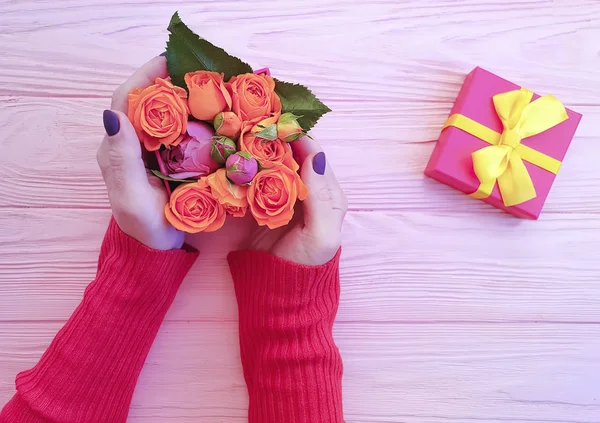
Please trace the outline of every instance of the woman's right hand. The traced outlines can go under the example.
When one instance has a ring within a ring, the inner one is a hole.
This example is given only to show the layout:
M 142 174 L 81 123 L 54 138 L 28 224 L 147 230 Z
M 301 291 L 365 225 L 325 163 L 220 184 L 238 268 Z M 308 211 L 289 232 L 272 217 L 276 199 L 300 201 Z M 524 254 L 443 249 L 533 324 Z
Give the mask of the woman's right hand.
M 124 83 L 113 94 L 111 110 L 106 110 L 103 117 L 106 134 L 97 154 L 97 158 L 107 189 L 113 215 L 118 225 L 123 232 L 149 247 L 158 250 L 167 250 L 181 248 L 184 241 L 184 234 L 173 227 L 165 218 L 164 208 L 168 201 L 168 196 L 162 182 L 146 170 L 142 157 L 142 148 L 138 137 L 126 114 L 128 105 L 128 93 L 135 88 L 144 88 L 153 84 L 156 77 L 164 78 L 168 76 L 165 57 L 154 58 L 140 68 Z
M 301 178 L 308 188 L 309 193 L 301 208 L 297 208 L 298 215 L 285 227 L 273 230 L 263 227 L 257 228 L 251 236 L 250 249 L 263 251 L 296 263 L 314 266 L 325 264 L 335 256 L 341 245 L 341 231 L 344 218 L 347 211 L 347 200 L 331 168 L 327 163 L 325 154 L 320 147 L 314 140 L 305 137 L 291 143 L 295 158 L 301 166 Z

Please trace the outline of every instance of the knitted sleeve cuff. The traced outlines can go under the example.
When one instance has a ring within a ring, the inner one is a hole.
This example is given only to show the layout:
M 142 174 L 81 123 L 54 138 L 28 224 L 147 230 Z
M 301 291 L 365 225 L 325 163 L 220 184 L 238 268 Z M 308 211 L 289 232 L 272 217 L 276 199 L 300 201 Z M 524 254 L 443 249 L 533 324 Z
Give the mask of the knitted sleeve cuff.
M 249 423 L 342 423 L 343 419 L 341 382 L 342 378 L 342 361 L 332 335 L 333 324 L 338 307 L 340 291 L 339 278 L 339 260 L 341 251 L 329 262 L 320 266 L 299 265 L 265 253 L 250 251 L 238 251 L 230 254 L 228 258 L 238 302 L 240 346 L 242 363 L 250 400 L 249 407 Z
M 154 339 L 183 279 L 198 256 L 198 252 L 188 252 L 184 250 L 159 251 L 148 248 L 122 232 L 115 221 L 111 220 L 101 248 L 96 278 L 86 289 L 81 303 L 54 339 L 35 367 L 19 374 L 16 381 L 18 393 L 2 413 L 0 419 L 18 416 L 8 422 L 66 422 L 84 421 L 88 423 L 125 422 L 137 379 Z

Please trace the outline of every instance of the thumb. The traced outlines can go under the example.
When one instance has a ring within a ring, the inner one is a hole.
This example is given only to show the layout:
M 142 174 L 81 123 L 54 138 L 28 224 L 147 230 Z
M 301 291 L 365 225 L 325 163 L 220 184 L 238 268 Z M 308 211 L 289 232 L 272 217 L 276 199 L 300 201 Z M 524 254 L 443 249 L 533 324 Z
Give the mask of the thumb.
M 107 186 L 109 196 L 126 194 L 128 187 L 139 185 L 147 182 L 146 170 L 142 158 L 142 152 L 139 139 L 131 123 L 125 114 L 119 111 L 104 110 L 103 119 L 106 135 L 98 151 L 97 159 Z
M 339 235 L 346 211 L 346 199 L 333 172 L 326 162 L 326 157 L 324 152 L 319 152 L 308 155 L 305 159 L 301 169 L 301 175 L 303 182 L 307 185 L 309 193 L 304 203 L 305 226 L 311 233 L 317 237 L 326 237 L 330 235 Z

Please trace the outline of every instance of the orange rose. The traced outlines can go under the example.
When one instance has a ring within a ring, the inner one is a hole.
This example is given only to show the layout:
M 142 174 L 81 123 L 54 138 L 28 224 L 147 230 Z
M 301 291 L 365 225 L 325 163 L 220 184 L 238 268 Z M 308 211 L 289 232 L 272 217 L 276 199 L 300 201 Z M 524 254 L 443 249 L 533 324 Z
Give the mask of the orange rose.
M 224 206 L 215 199 L 205 177 L 195 183 L 183 184 L 176 188 L 171 195 L 169 202 L 165 207 L 165 214 L 168 221 L 177 229 L 188 233 L 209 232 L 215 231 L 222 227 L 225 221 L 226 213 Z
M 212 121 L 216 115 L 222 111 L 231 109 L 232 102 L 231 97 L 225 86 L 223 79 L 223 74 L 207 71 L 198 71 L 185 74 L 184 79 L 189 91 L 189 106 L 192 114 L 197 120 Z
M 297 173 L 285 166 L 278 165 L 271 168 L 260 171 L 255 177 L 251 185 L 248 190 L 247 196 L 251 212 L 258 224 L 262 226 L 267 225 L 270 229 L 274 229 L 286 225 L 293 217 L 296 200 L 304 200 L 308 194 L 308 189 L 302 181 Z
M 227 137 L 231 139 L 236 140 L 240 132 L 241 127 L 242 123 L 238 116 L 232 112 L 228 111 L 226 112 L 222 112 L 216 115 L 213 123 L 216 134 Z
M 248 207 L 248 206 L 243 207 L 239 207 L 228 205 L 224 205 L 228 214 L 233 216 L 234 217 L 244 217 L 246 214 Z
M 282 164 L 297 172 L 299 168 L 298 163 L 294 160 L 291 148 L 289 144 L 279 139 L 269 140 L 257 137 L 256 134 L 260 132 L 265 128 L 277 123 L 277 117 L 272 117 L 263 120 L 256 124 L 256 120 L 253 122 L 248 122 L 243 126 L 239 140 L 239 146 L 241 151 L 247 152 L 257 159 L 261 166 L 267 168 L 277 164 Z
M 248 203 L 246 196 L 247 194 L 248 186 L 238 185 L 234 184 L 228 180 L 225 169 L 221 168 L 207 177 L 207 182 L 211 189 L 213 197 L 223 205 L 241 208 L 246 207 Z
M 231 78 L 228 84 L 232 99 L 232 109 L 243 122 L 257 118 L 270 116 L 274 114 L 278 116 L 281 112 L 281 102 L 278 95 L 275 92 L 275 81 L 269 75 L 242 74 Z
M 154 151 L 159 149 L 161 145 L 170 146 L 176 146 L 183 140 L 186 132 L 189 112 L 186 91 L 182 88 L 175 86 L 168 80 L 156 77 L 155 84 L 145 88 L 136 88 L 129 93 L 128 100 L 128 116 L 133 125 L 140 140 L 148 151 Z

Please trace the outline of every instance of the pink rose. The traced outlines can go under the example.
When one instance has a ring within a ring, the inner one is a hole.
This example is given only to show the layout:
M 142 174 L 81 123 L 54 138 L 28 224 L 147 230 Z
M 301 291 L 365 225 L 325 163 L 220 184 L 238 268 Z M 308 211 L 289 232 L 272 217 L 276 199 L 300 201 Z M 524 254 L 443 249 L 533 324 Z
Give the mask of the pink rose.
M 168 176 L 179 179 L 197 178 L 208 175 L 218 169 L 221 166 L 211 158 L 211 148 L 214 131 L 209 125 L 203 123 L 190 121 L 188 122 L 187 135 L 184 139 L 178 146 L 162 151 L 161 156 L 167 168 Z
M 229 180 L 235 184 L 240 185 L 246 185 L 250 183 L 258 172 L 258 161 L 247 152 L 238 152 L 228 157 L 226 164 L 226 175 Z

